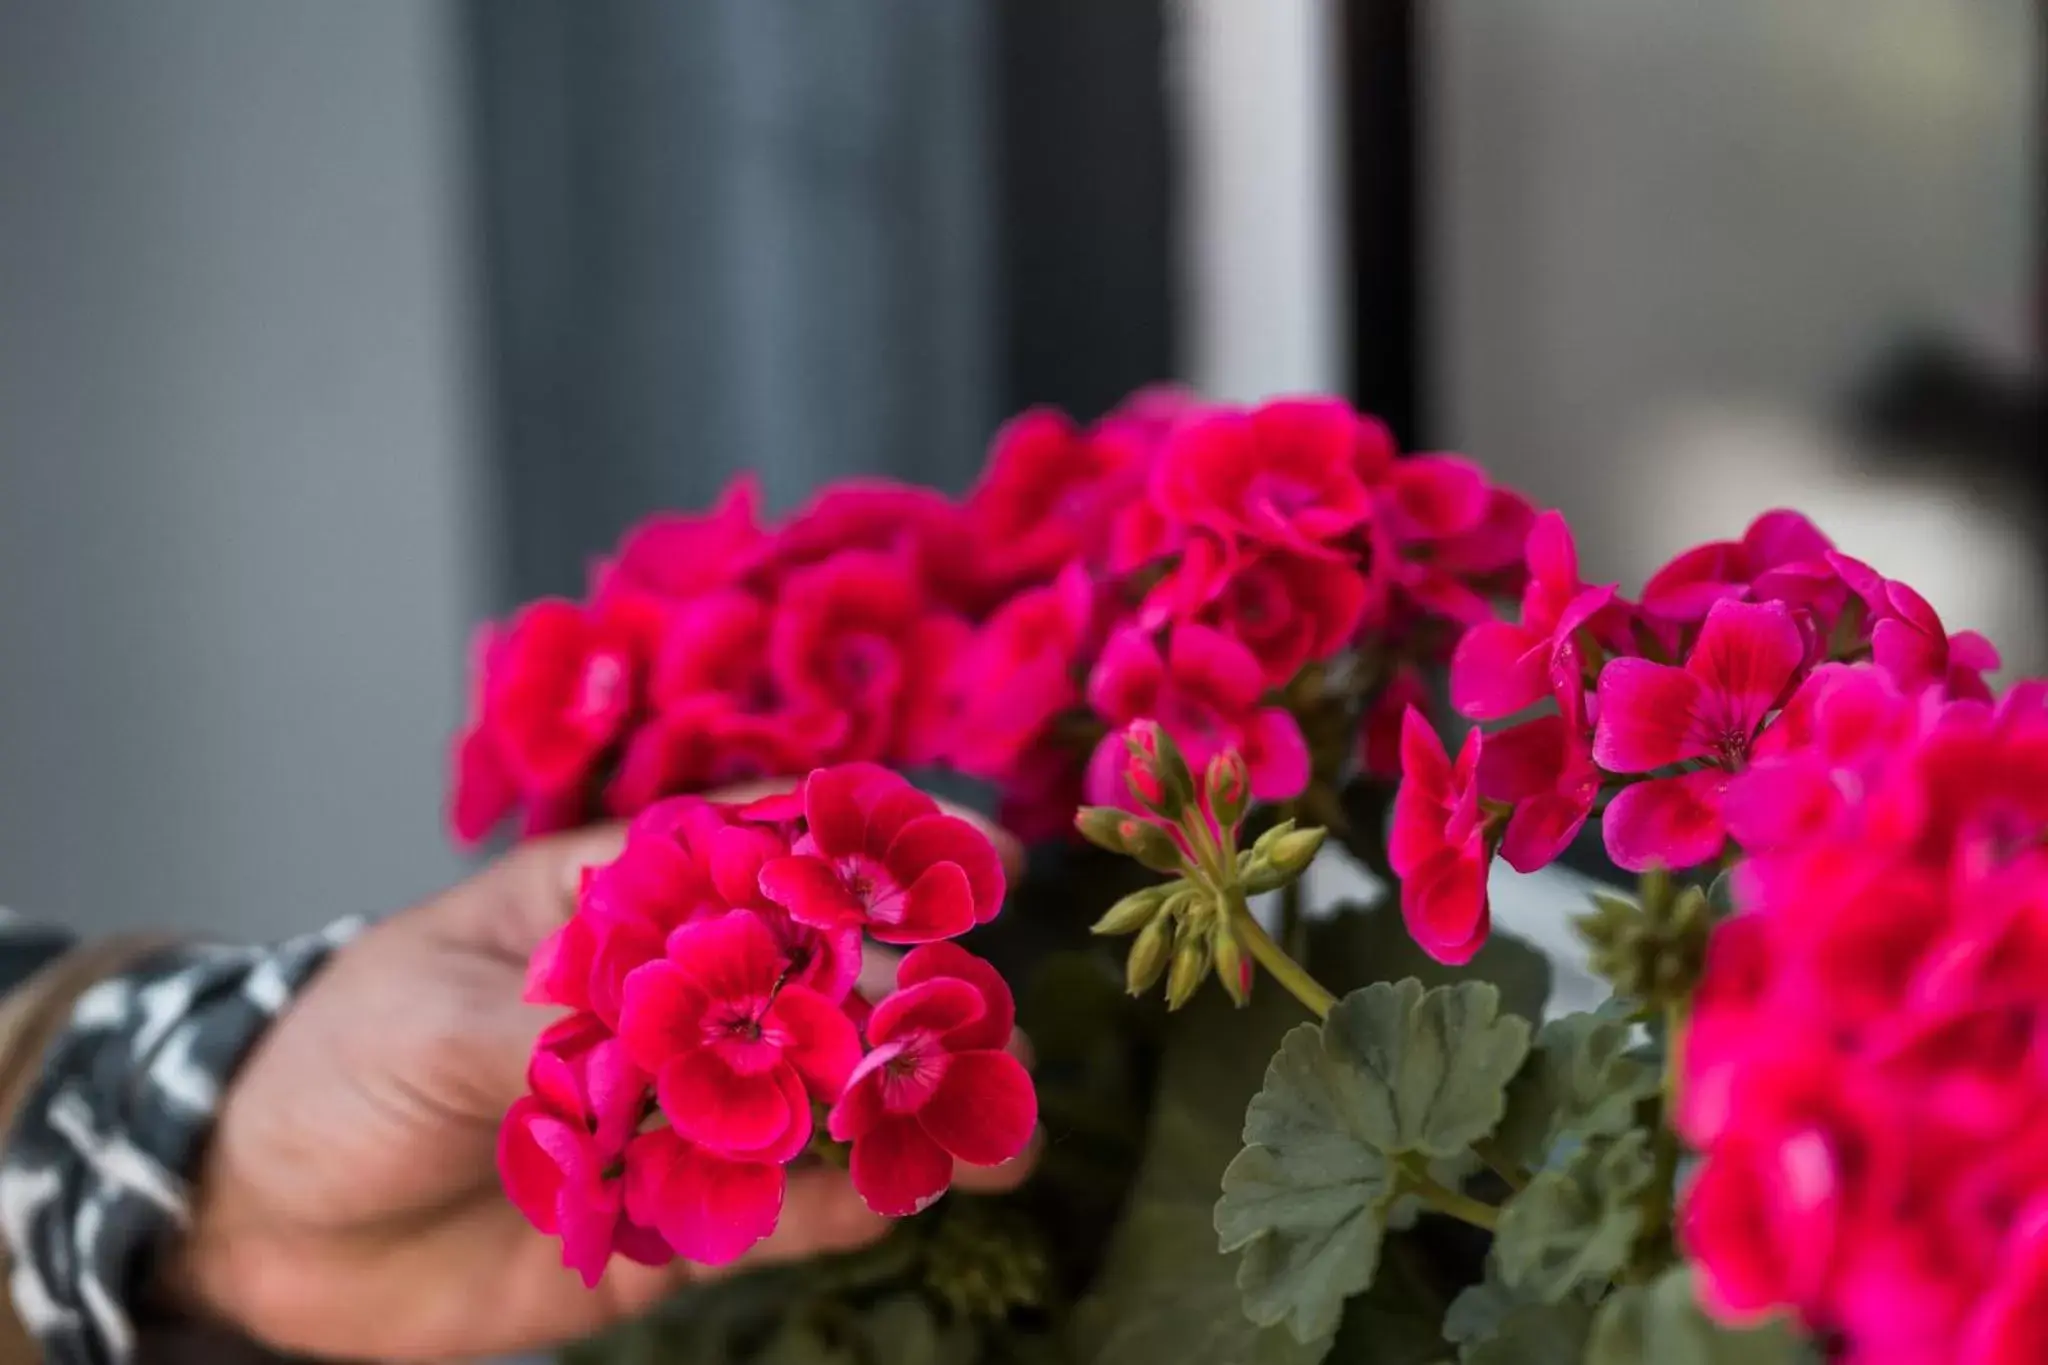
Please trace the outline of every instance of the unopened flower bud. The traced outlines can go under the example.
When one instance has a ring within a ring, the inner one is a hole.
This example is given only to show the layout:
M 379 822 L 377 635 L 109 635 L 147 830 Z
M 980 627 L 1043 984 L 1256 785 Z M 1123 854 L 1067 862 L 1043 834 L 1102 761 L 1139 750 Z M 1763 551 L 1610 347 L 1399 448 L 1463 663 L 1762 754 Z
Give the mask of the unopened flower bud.
M 1159 915 L 1167 899 L 1172 884 L 1161 884 L 1130 893 L 1114 904 L 1091 929 L 1093 934 L 1106 936 L 1119 936 L 1138 932 Z
M 1249 773 L 1243 756 L 1235 749 L 1224 749 L 1210 760 L 1204 776 L 1204 789 L 1208 811 L 1217 824 L 1225 828 L 1233 828 L 1241 823 L 1250 804 Z
M 1296 828 L 1277 828 L 1259 841 L 1254 851 L 1262 853 L 1265 860 L 1282 878 L 1290 881 L 1299 876 L 1312 862 L 1326 839 L 1327 831 L 1321 827 Z
M 1128 954 L 1126 983 L 1129 994 L 1140 997 L 1155 985 L 1167 967 L 1172 945 L 1173 918 L 1165 913 L 1155 916 L 1139 933 Z
M 1129 757 L 1126 772 L 1128 784 L 1140 803 L 1168 821 L 1179 821 L 1194 797 L 1193 778 L 1184 756 L 1165 729 L 1155 719 L 1132 722 L 1122 735 Z
M 1215 969 L 1219 980 L 1236 1005 L 1242 1007 L 1248 1003 L 1252 983 L 1253 969 L 1251 961 L 1244 953 L 1230 924 L 1226 923 L 1218 927 L 1214 940 L 1212 956 Z
M 1114 807 L 1104 806 L 1091 806 L 1078 809 L 1075 818 L 1075 829 L 1090 843 L 1115 854 L 1125 854 L 1129 852 L 1122 835 L 1122 826 L 1130 818 L 1127 812 Z
M 1167 984 L 1166 998 L 1168 1010 L 1178 1010 L 1191 998 L 1211 969 L 1212 957 L 1210 944 L 1211 934 L 1208 927 L 1185 922 L 1174 949 Z
M 1117 829 L 1127 854 L 1146 868 L 1160 873 L 1179 874 L 1185 866 L 1181 851 L 1169 834 L 1158 826 L 1136 817 L 1126 816 Z

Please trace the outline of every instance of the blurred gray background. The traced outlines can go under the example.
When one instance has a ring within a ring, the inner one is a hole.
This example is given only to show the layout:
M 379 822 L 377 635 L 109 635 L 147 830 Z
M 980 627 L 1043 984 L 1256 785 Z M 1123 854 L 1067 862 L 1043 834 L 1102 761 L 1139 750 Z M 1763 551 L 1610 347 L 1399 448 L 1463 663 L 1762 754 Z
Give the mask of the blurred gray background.
M 550 3 L 0 0 L 0 901 L 85 928 L 157 922 L 259 936 L 401 904 L 459 873 L 439 827 L 442 769 L 471 624 L 519 597 L 575 587 L 580 565 L 637 513 L 701 499 L 736 467 L 759 466 L 781 504 L 830 474 L 887 470 L 958 487 L 1002 413 L 1044 399 L 1093 413 L 1133 383 L 1176 372 L 1225 397 L 1347 385 L 1359 343 L 1404 322 L 1359 314 L 1360 222 L 1342 188 L 1358 70 L 1338 29 L 1378 5 L 1300 0 Z M 1788 498 L 1931 594 L 1952 623 L 1992 630 L 2023 669 L 2043 666 L 2041 463 L 2007 434 L 2040 382 L 2043 17 L 2027 0 L 1515 0 L 1438 0 L 1417 10 L 1423 408 L 1415 439 L 1465 449 L 1574 517 L 1592 572 L 1636 581 L 1666 553 Z M 1893 359 L 1937 355 L 1936 418 L 1872 433 L 1864 411 L 1927 408 Z

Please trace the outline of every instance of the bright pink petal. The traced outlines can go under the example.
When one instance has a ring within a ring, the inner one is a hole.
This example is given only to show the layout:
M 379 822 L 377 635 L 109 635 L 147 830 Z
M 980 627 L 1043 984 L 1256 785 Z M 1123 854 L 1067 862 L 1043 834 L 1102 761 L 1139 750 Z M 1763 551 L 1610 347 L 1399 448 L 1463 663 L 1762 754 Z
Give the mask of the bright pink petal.
M 759 883 L 762 894 L 788 912 L 797 922 L 827 930 L 864 922 L 867 908 L 857 899 L 838 872 L 822 859 L 807 855 L 794 855 L 768 861 L 759 872 Z
M 624 1191 L 626 1212 L 636 1222 L 656 1229 L 677 1255 L 703 1265 L 727 1265 L 775 1230 L 785 1194 L 784 1167 L 771 1163 L 733 1161 L 719 1157 L 685 1141 L 671 1130 L 655 1130 L 637 1138 L 627 1152 Z
M 928 815 L 906 823 L 887 847 L 883 860 L 900 883 L 912 884 L 925 868 L 941 863 L 956 864 L 968 877 L 976 922 L 987 922 L 999 912 L 1006 889 L 1006 879 L 1000 860 L 989 837 L 969 821 L 946 815 Z
M 894 944 L 921 944 L 958 936 L 974 926 L 976 917 L 972 886 L 965 872 L 955 863 L 939 863 L 928 868 L 903 892 L 900 917 L 893 922 L 870 920 L 868 933 L 879 942 Z
M 681 1055 L 659 1070 L 656 1093 L 662 1110 L 678 1133 L 714 1151 L 752 1153 L 769 1147 L 785 1137 L 795 1119 L 789 1101 L 774 1071 L 741 1075 L 710 1050 L 698 1050 Z M 809 1113 L 806 1104 L 803 1117 L 808 1123 Z
M 787 1033 L 782 1054 L 798 1071 L 815 1097 L 828 1104 L 836 1100 L 863 1053 L 854 1026 L 837 1004 L 811 990 L 795 985 L 785 985 L 778 993 L 763 1022 L 766 1029 Z
M 1477 625 L 1463 634 L 1453 655 L 1450 670 L 1451 705 L 1462 715 L 1477 720 L 1500 719 L 1532 705 L 1548 693 L 1549 636 L 1536 634 L 1515 623 L 1496 621 Z
M 1250 774 L 1252 796 L 1260 801 L 1275 802 L 1292 799 L 1306 789 L 1311 775 L 1311 755 L 1296 718 L 1284 708 L 1266 707 L 1255 712 L 1245 727 L 1243 754 Z
M 1618 866 L 1631 871 L 1644 871 L 1654 867 L 1682 869 L 1699 865 L 1719 856 L 1727 839 L 1722 814 L 1722 793 L 1729 778 L 1718 770 L 1705 770 L 1678 777 L 1645 781 L 1623 788 L 1611 801 L 1602 820 L 1608 854 Z
M 1501 840 L 1500 857 L 1518 872 L 1533 873 L 1553 863 L 1572 844 L 1589 817 L 1597 788 L 1581 796 L 1562 792 L 1541 794 L 1518 803 L 1509 819 Z
M 565 1180 L 564 1157 L 573 1165 L 582 1140 L 575 1128 L 529 1095 L 516 1100 L 500 1125 L 497 1149 L 497 1164 L 501 1182 L 510 1200 L 539 1231 L 552 1235 L 558 1231 L 558 1198 Z
M 879 1045 L 912 1030 L 944 1035 L 980 1020 L 985 1011 L 983 999 L 972 983 L 941 977 L 903 985 L 876 1005 L 866 1032 L 871 1043 Z
M 1484 943 L 1491 925 L 1484 858 L 1463 850 L 1446 847 L 1402 880 L 1401 903 L 1404 921 L 1416 943 L 1437 960 L 1454 966 L 1468 961 Z
M 1115 726 L 1154 713 L 1166 670 L 1164 662 L 1146 634 L 1133 629 L 1125 629 L 1113 634 L 1089 675 L 1087 693 L 1090 706 Z
M 1732 734 L 1753 735 L 1770 711 L 1779 704 L 1806 657 L 1805 641 L 1791 612 L 1782 603 L 1754 603 L 1727 601 L 1712 607 L 1685 667 L 1711 693 L 1714 726 Z
M 909 782 L 892 773 L 889 781 L 870 784 L 861 793 L 866 809 L 865 851 L 875 854 L 887 849 L 903 830 L 912 824 L 939 814 L 938 803 Z
M 667 956 L 694 988 L 713 1000 L 769 996 L 780 979 L 786 963 L 777 940 L 757 913 L 747 910 L 738 910 L 678 927 L 667 939 Z
M 898 1049 L 886 1046 L 868 1054 L 829 1112 L 827 1126 L 829 1135 L 837 1142 L 853 1142 L 885 1119 L 886 1109 L 883 1101 L 880 1070 Z
M 1986 637 L 1977 631 L 1963 630 L 1949 636 L 1949 656 L 1953 666 L 1980 672 L 1997 670 L 2001 665 L 2002 659 L 1997 647 Z
M 620 1037 L 632 1061 L 650 1074 L 657 1073 L 677 1054 L 700 1045 L 703 1037 L 701 1023 L 709 1002 L 705 994 L 694 986 L 688 974 L 675 962 L 660 959 L 635 969 L 625 979 L 619 1022 Z
M 1022 1154 L 1037 1124 L 1037 1097 L 1029 1074 L 1018 1059 L 1003 1051 L 978 1051 L 955 1054 L 933 1095 L 917 1113 L 926 1133 L 957 1160 L 978 1166 L 997 1166 Z
M 1686 670 L 1635 658 L 1616 658 L 1605 666 L 1598 681 L 1599 714 L 1593 745 L 1595 761 L 1611 772 L 1643 772 L 1704 754 L 1709 750 L 1696 733 L 1694 717 L 1705 690 L 1700 680 Z
M 1264 678 L 1255 656 L 1238 641 L 1215 630 L 1199 625 L 1184 625 L 1174 629 L 1169 643 L 1168 670 L 1175 686 L 1189 690 L 1218 711 L 1231 715 L 1254 705 L 1264 689 Z
M 1513 803 L 1554 792 L 1565 769 L 1574 736 L 1564 717 L 1551 714 L 1486 735 L 1479 761 L 1478 780 L 1480 793 L 1485 799 Z
M 705 860 L 715 891 L 735 908 L 753 905 L 760 899 L 760 872 L 768 861 L 788 855 L 786 842 L 770 831 L 757 826 L 729 825 L 715 832 L 708 842 Z
M 1448 795 L 1451 773 L 1451 762 L 1442 740 L 1419 708 L 1411 705 L 1403 714 L 1400 743 L 1400 763 L 1404 784 L 1412 784 L 1419 792 L 1439 801 Z
M 1015 1001 L 1008 983 L 993 965 L 953 943 L 935 943 L 913 950 L 900 964 L 897 975 L 898 990 L 929 980 L 951 978 L 966 982 L 979 991 L 984 1009 L 974 1020 L 945 1035 L 943 1042 L 954 1052 L 1003 1048 L 1008 1045 L 1015 1026 Z
M 816 770 L 806 780 L 803 795 L 804 811 L 811 841 L 821 853 L 830 858 L 846 857 L 861 851 L 865 847 L 866 819 L 858 798 L 862 774 L 850 765 Z
M 946 1152 L 925 1133 L 915 1116 L 897 1116 L 882 1119 L 853 1143 L 850 1165 L 851 1182 L 872 1210 L 887 1217 L 907 1217 L 926 1208 L 946 1191 L 951 1182 L 953 1162 Z
M 1575 543 L 1568 524 L 1560 511 L 1551 510 L 1538 515 L 1530 528 L 1526 543 L 1526 560 L 1530 576 L 1539 582 L 1561 588 L 1568 593 L 1577 590 L 1579 579 L 1579 566 Z

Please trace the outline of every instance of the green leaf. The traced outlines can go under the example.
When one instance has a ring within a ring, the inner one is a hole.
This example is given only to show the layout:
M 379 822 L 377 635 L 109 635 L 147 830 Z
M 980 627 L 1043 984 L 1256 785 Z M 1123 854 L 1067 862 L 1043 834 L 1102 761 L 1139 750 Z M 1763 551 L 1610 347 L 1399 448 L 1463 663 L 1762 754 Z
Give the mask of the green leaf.
M 1464 1289 L 1449 1305 L 1442 1324 L 1444 1339 L 1456 1344 L 1478 1341 L 1496 1334 L 1507 1317 L 1521 1301 L 1501 1280 L 1496 1258 L 1488 1256 L 1483 1280 Z
M 1577 1298 L 1555 1304 L 1519 1304 L 1510 1309 L 1490 1334 L 1466 1342 L 1460 1350 L 1460 1365 L 1581 1365 L 1594 1311 Z M 1661 1361 L 1644 1365 L 1665 1365 Z
M 1509 1087 L 1507 1113 L 1496 1138 L 1504 1151 L 1527 1166 L 1541 1169 L 1560 1138 L 1569 1135 L 1585 1138 L 1620 1135 L 1635 1125 L 1637 1104 L 1658 1092 L 1661 1079 L 1656 1069 L 1632 1052 L 1634 1029 L 1625 1019 L 1613 1014 L 1578 1013 L 1551 1020 L 1540 1029 L 1528 1059 Z
M 1820 1357 L 1781 1321 L 1754 1330 L 1740 1331 L 1715 1325 L 1697 1306 L 1690 1270 L 1680 1265 L 1647 1286 L 1621 1286 L 1600 1307 L 1584 1358 L 1585 1365 L 1803 1365 Z
M 1371 905 L 1347 904 L 1311 924 L 1308 967 L 1319 980 L 1339 994 L 1370 984 L 1416 978 L 1426 987 L 1476 981 L 1490 982 L 1500 989 L 1503 1012 L 1534 1020 L 1541 1018 L 1553 984 L 1550 959 L 1526 942 L 1506 933 L 1495 932 L 1467 965 L 1452 967 L 1433 960 L 1416 944 L 1403 923 L 1397 904 L 1390 899 Z
M 1298 1341 L 1313 1341 L 1336 1329 L 1345 1299 L 1372 1284 L 1391 1205 L 1400 1192 L 1393 1157 L 1410 1153 L 1439 1158 L 1457 1157 L 1497 1125 L 1505 1108 L 1505 1087 L 1527 1053 L 1530 1029 L 1524 1020 L 1499 1015 L 1499 992 L 1483 982 L 1430 989 L 1412 980 L 1366 987 L 1343 998 L 1322 1025 L 1305 1025 L 1288 1033 L 1244 1119 L 1247 1145 L 1225 1171 L 1214 1223 L 1222 1249 L 1245 1251 L 1238 1275 L 1248 1315 L 1262 1324 L 1285 1323 Z
M 1091 1288 L 1072 1314 L 1071 1333 L 1081 1365 L 1114 1365 L 1153 1360 L 1186 1365 L 1314 1365 L 1329 1348 L 1328 1339 L 1299 1344 L 1285 1329 L 1258 1326 L 1245 1316 L 1234 1283 L 1238 1259 L 1218 1251 L 1211 1219 L 1222 1171 L 1239 1149 L 1245 1109 L 1281 1035 L 1304 1016 L 1298 1003 L 1280 991 L 1257 990 L 1245 1010 L 1235 1010 L 1220 992 L 1204 993 L 1171 1020 L 1140 1170 Z
M 1645 1133 L 1635 1129 L 1612 1141 L 1602 1140 L 1581 1148 L 1563 1169 L 1543 1172 L 1503 1207 L 1494 1249 L 1506 1286 L 1548 1302 L 1559 1302 L 1578 1285 L 1610 1278 L 1626 1265 L 1643 1223 L 1639 1197 L 1653 1180 L 1655 1164 Z

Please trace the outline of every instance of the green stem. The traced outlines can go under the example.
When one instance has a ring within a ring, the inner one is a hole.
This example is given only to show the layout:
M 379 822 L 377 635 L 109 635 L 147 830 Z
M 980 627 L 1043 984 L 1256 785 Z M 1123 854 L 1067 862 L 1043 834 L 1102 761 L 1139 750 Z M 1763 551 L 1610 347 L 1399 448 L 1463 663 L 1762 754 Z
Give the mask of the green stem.
M 1502 1150 L 1493 1138 L 1489 1137 L 1476 1142 L 1474 1150 L 1481 1160 L 1515 1191 L 1519 1192 L 1527 1187 L 1530 1178 L 1528 1172 Z
M 1250 913 L 1240 889 L 1232 889 L 1231 927 L 1259 965 L 1319 1019 L 1327 1018 L 1337 999 L 1270 937 Z
M 1452 1189 L 1424 1174 L 1410 1172 L 1405 1187 L 1431 1209 L 1490 1232 L 1497 1230 L 1500 1212 L 1496 1207 Z
M 1681 1150 L 1674 1124 L 1678 1087 L 1678 1071 L 1682 1036 L 1687 1020 L 1686 1004 L 1675 1000 L 1664 1006 L 1664 1057 L 1660 1101 L 1660 1121 L 1653 1133 L 1654 1173 L 1649 1193 L 1647 1232 L 1660 1235 L 1670 1227 L 1675 1207 L 1675 1186 Z

